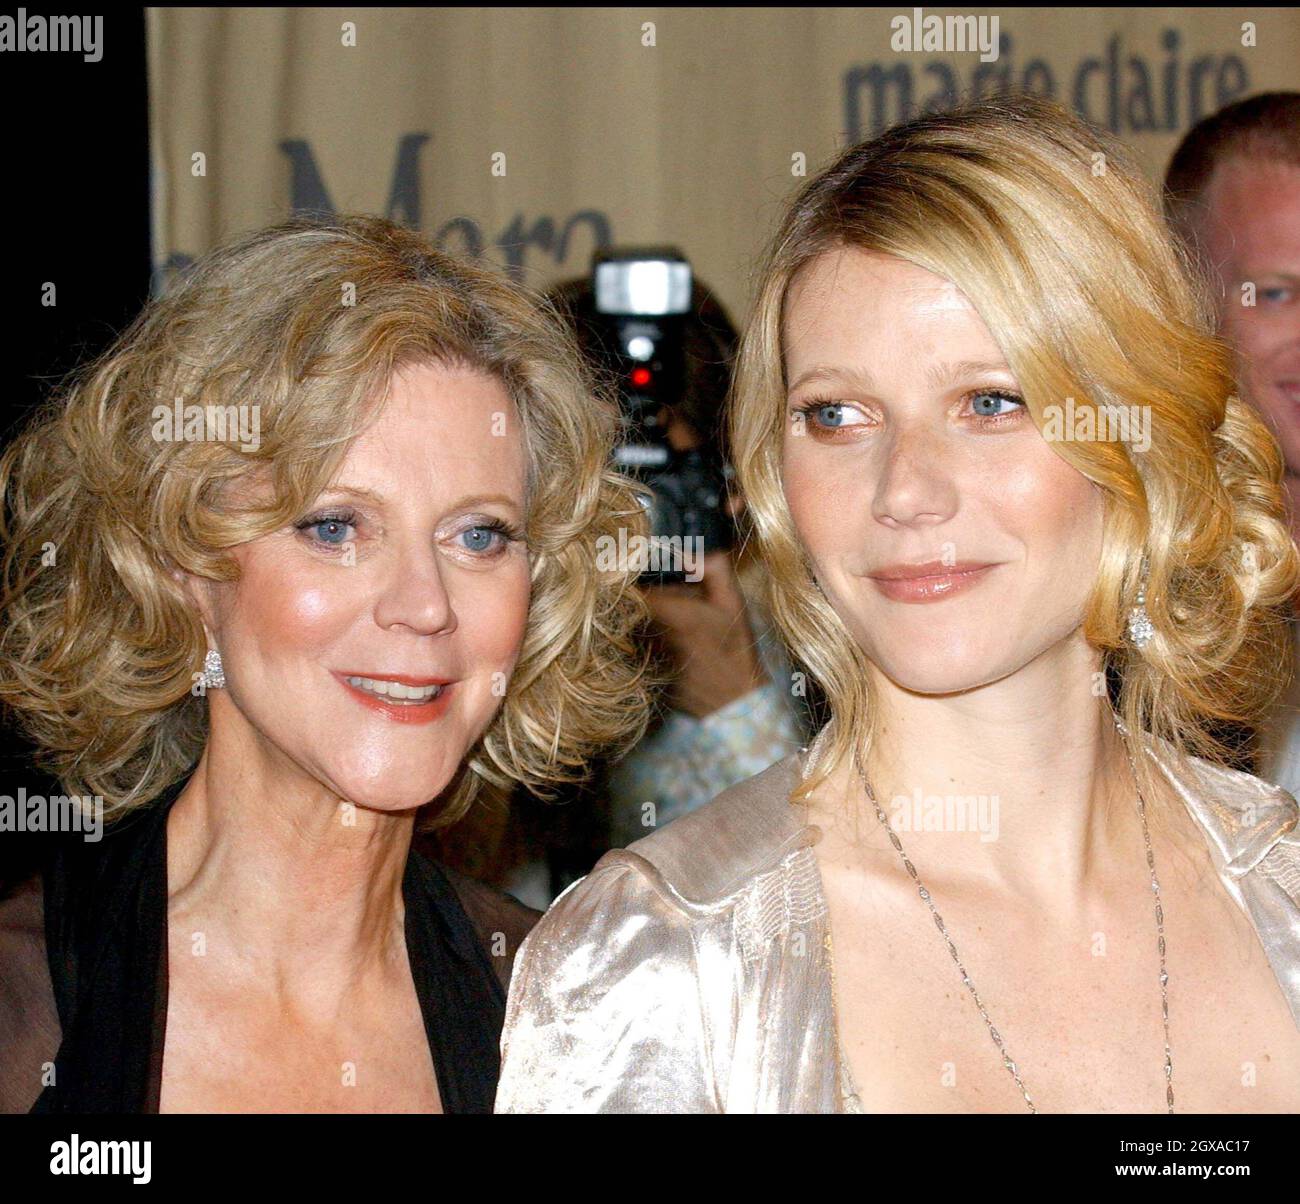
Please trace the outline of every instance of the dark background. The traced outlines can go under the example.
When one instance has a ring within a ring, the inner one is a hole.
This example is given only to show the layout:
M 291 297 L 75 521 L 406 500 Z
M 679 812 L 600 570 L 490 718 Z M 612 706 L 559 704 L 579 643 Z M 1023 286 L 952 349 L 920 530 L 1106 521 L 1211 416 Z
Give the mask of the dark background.
M 89 64 L 77 53 L 5 52 L 0 78 L 7 146 L 6 200 L 10 238 L 3 366 L 6 401 L 0 409 L 0 443 L 7 444 L 23 421 L 71 369 L 100 352 L 147 301 L 151 269 L 148 122 L 144 8 L 124 8 L 103 14 L 102 60 Z M 49 794 L 55 784 L 31 765 L 27 746 L 0 715 L 0 794 Z M 33 837 L 0 833 L 0 884 L 16 875 L 35 853 Z M 44 283 L 56 284 L 56 306 L 41 305 Z M 52 10 L 28 6 L 28 12 L 50 15 Z

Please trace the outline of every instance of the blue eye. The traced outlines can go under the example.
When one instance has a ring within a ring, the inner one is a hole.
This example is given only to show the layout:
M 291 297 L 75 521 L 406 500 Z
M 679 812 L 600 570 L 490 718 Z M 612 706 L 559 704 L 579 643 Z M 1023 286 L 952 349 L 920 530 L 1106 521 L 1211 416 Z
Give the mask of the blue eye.
M 349 533 L 352 529 L 350 524 L 338 520 L 330 519 L 315 524 L 315 530 L 318 538 L 327 543 L 342 543 L 348 541 Z
M 476 553 L 491 551 L 498 542 L 504 540 L 504 534 L 500 528 L 494 526 L 481 524 L 468 528 L 461 532 L 459 537 L 466 549 Z
M 310 532 L 312 538 L 319 543 L 334 546 L 345 544 L 355 538 L 355 528 L 349 516 L 341 515 L 321 515 L 308 518 L 296 526 L 300 530 Z
M 799 407 L 799 412 L 810 418 L 819 428 L 836 429 L 850 425 L 862 425 L 851 421 L 854 414 L 858 413 L 857 409 L 844 403 L 828 401 L 815 398 Z
M 1023 400 L 1014 394 L 997 390 L 982 390 L 972 394 L 972 404 L 977 417 L 1001 417 L 1016 411 L 1013 410 L 1000 410 L 995 407 L 1007 402 L 1010 406 L 1023 407 Z M 991 410 L 983 409 L 980 402 L 991 400 L 995 408 Z

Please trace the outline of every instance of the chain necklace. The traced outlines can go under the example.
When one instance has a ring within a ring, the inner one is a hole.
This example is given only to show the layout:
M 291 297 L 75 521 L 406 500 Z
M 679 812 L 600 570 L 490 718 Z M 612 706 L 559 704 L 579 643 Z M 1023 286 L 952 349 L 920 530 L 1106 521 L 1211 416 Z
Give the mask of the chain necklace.
M 855 755 L 855 763 L 860 777 L 878 818 L 917 888 L 921 898 L 929 908 L 951 956 L 987 1027 L 1005 1067 L 1014 1080 L 1032 1114 L 1038 1113 L 1016 1065 L 991 1019 L 950 937 L 928 889 L 924 886 L 876 798 L 865 773 Z M 1167 989 L 1166 946 L 1161 895 L 1143 800 L 1132 755 L 1125 741 L 1125 748 L 1133 773 L 1144 837 L 1147 863 L 1150 873 L 1154 903 L 1160 962 L 1160 984 L 1164 1033 L 1164 1072 L 1168 1113 L 1173 1114 L 1174 1103 Z

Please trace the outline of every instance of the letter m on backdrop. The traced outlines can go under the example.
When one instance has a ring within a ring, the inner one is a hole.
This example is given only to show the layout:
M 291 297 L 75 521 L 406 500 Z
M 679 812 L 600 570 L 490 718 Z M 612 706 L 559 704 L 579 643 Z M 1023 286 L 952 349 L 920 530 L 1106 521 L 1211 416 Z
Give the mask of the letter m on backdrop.
M 399 140 L 386 213 L 389 219 L 412 229 L 421 229 L 421 218 L 419 171 L 419 157 L 422 146 L 430 139 L 430 135 L 423 133 L 404 134 Z M 291 208 L 294 213 L 314 212 L 332 214 L 336 212 L 311 147 L 306 140 L 293 139 L 280 142 L 279 148 L 289 159 L 291 170 L 290 193 Z

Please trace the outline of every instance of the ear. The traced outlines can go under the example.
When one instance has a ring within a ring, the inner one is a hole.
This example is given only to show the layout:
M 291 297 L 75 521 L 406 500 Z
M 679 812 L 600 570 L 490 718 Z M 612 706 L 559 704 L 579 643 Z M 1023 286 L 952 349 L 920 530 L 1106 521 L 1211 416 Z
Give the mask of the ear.
M 198 615 L 203 627 L 208 648 L 218 647 L 212 633 L 214 629 L 212 599 L 210 593 L 210 583 L 179 568 L 171 568 L 170 574 L 188 600 L 191 607 Z

